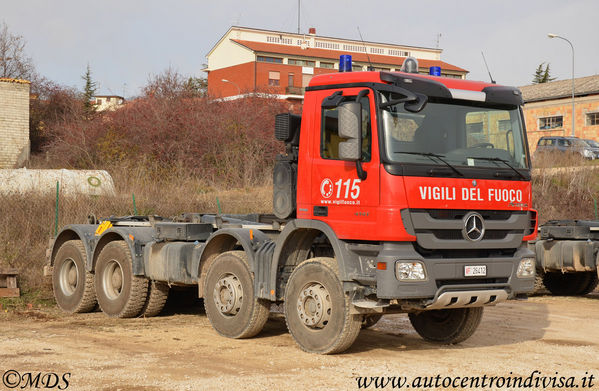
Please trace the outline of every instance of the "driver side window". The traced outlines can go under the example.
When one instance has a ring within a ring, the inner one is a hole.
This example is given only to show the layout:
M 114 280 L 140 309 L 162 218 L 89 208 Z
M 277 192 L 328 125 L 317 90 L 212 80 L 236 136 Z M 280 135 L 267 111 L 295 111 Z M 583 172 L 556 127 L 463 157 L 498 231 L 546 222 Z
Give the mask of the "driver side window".
M 330 159 L 339 160 L 339 143 L 344 140 L 338 135 L 338 108 L 331 109 L 322 109 L 322 120 L 321 139 L 320 154 L 323 159 Z M 363 97 L 360 101 L 362 109 L 362 161 L 370 161 L 371 151 L 371 128 L 370 107 L 368 97 Z M 355 101 L 356 96 L 346 96 L 343 101 Z

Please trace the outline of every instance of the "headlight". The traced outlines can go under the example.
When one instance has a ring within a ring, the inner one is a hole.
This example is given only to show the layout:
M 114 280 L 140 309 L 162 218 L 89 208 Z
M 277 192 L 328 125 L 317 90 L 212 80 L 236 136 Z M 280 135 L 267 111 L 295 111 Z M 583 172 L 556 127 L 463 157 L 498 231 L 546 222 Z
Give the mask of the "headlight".
M 420 280 L 426 280 L 426 273 L 425 268 L 423 263 L 419 262 L 401 262 L 397 261 L 396 264 L 396 276 L 398 280 L 409 280 L 413 281 Z
M 524 258 L 520 261 L 517 272 L 517 277 L 522 278 L 526 278 L 533 277 L 535 274 L 535 258 Z
M 587 149 L 584 149 L 583 152 L 583 156 L 587 158 L 591 158 L 595 156 L 594 155 L 592 151 Z

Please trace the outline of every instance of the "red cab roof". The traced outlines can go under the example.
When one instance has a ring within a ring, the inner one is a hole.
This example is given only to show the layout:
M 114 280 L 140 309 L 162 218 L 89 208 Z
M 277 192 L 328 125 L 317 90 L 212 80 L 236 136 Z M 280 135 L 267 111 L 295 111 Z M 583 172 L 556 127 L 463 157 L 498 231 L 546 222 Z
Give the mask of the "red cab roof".
M 315 76 L 310 80 L 309 87 L 339 84 L 358 83 L 386 83 L 381 80 L 381 72 L 369 71 L 371 72 L 345 72 L 329 73 Z M 497 86 L 496 84 L 452 78 L 443 77 L 420 74 L 397 72 L 388 72 L 388 73 L 400 75 L 403 77 L 427 79 L 433 80 L 441 83 L 450 89 L 455 89 L 475 91 L 482 91 L 485 87 Z

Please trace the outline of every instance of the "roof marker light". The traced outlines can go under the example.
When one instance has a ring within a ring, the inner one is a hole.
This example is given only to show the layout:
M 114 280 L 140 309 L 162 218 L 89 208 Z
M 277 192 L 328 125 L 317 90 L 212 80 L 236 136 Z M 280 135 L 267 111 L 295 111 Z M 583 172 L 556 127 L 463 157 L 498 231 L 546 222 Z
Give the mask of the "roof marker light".
M 402 65 L 400 70 L 401 72 L 412 73 L 418 73 L 419 65 L 418 67 L 418 62 L 416 58 L 410 56 L 405 59 Z
M 339 72 L 351 72 L 352 70 L 352 56 L 350 55 L 340 55 L 339 68 Z

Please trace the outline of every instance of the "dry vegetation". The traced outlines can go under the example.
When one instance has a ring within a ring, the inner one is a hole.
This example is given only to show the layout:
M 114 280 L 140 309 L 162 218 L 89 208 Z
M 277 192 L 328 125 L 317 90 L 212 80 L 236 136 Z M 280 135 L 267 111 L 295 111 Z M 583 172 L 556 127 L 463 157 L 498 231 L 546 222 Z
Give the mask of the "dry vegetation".
M 566 219 L 598 219 L 596 214 L 599 201 L 599 164 L 581 159 L 575 156 L 563 156 L 559 154 L 550 154 L 533 160 L 534 167 L 533 174 L 533 204 L 539 213 L 539 222 L 543 223 L 549 220 Z
M 76 92 L 49 84 L 41 90 L 40 99 L 32 101 L 32 135 L 38 152 L 31 161 L 30 168 L 106 169 L 113 176 L 117 195 L 97 197 L 86 196 L 72 197 L 60 196 L 58 227 L 73 223 L 85 223 L 90 212 L 99 217 L 133 214 L 132 194 L 135 194 L 138 214 L 174 216 L 184 212 L 218 212 L 217 201 L 223 213 L 270 212 L 273 157 L 284 147 L 274 139 L 274 114 L 291 110 L 287 103 L 266 98 L 243 99 L 232 102 L 216 102 L 189 88 L 189 80 L 166 74 L 151 80 L 145 94 L 118 111 L 85 116 Z M 55 196 L 27 195 L 0 196 L 0 214 L 3 218 L 0 227 L 0 265 L 20 269 L 20 286 L 27 291 L 43 287 L 42 271 L 48 239 L 53 235 Z

